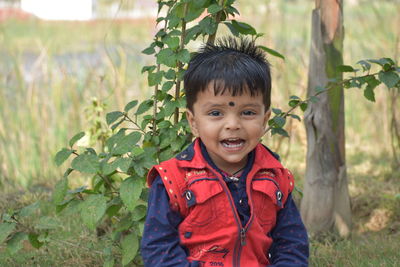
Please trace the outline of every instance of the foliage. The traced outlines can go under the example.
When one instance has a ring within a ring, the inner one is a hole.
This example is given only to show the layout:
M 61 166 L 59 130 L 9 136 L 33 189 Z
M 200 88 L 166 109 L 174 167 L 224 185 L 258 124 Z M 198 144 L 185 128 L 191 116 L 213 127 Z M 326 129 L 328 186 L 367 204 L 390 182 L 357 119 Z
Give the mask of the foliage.
M 148 83 L 154 90 L 152 97 L 140 103 L 136 100 L 129 102 L 122 111 L 114 111 L 107 114 L 106 121 L 111 130 L 104 130 L 101 120 L 90 132 L 92 137 L 98 140 L 100 149 L 89 146 L 83 148 L 76 145 L 88 134 L 79 133 L 72 137 L 68 147 L 62 148 L 55 157 L 56 164 L 60 165 L 73 156 L 71 164 L 60 181 L 56 184 L 52 200 L 59 213 L 70 207 L 75 207 L 85 226 L 95 231 L 106 225 L 110 246 L 104 249 L 103 255 L 105 259 L 104 266 L 112 266 L 116 263 L 138 266 L 142 264 L 138 252 L 140 236 L 142 236 L 147 205 L 146 201 L 148 192 L 144 180 L 150 167 L 160 161 L 170 158 L 184 148 L 191 139 L 185 115 L 182 110 L 185 106 L 185 99 L 180 87 L 186 65 L 190 59 L 190 51 L 186 48 L 189 43 L 202 38 L 210 42 L 214 40 L 219 26 L 224 25 L 234 36 L 247 35 L 254 39 L 262 36 L 250 25 L 232 18 L 239 13 L 233 5 L 235 0 L 182 0 L 178 1 L 158 1 L 159 13 L 157 23 L 164 25 L 155 35 L 153 42 L 141 52 L 155 56 L 156 64 L 143 67 L 142 72 L 147 73 Z M 284 128 L 288 116 L 300 120 L 301 118 L 291 112 L 299 106 L 305 112 L 309 101 L 318 101 L 318 95 L 341 84 L 346 88 L 356 87 L 364 89 L 364 95 L 368 100 L 374 101 L 374 89 L 382 82 L 390 88 L 394 87 L 399 88 L 399 68 L 390 58 L 375 60 L 359 61 L 365 75 L 352 77 L 342 81 L 333 81 L 325 87 L 317 88 L 315 95 L 305 100 L 293 95 L 289 102 L 290 109 L 285 112 L 277 108 L 273 109 L 275 115 L 269 122 L 271 133 L 289 136 Z M 38 248 L 50 242 L 49 236 L 55 231 L 60 223 L 50 217 L 43 217 L 41 224 L 36 227 L 26 227 L 19 219 L 31 215 L 40 208 L 37 204 L 33 204 L 18 210 L 12 210 L 3 214 L 0 226 L 0 242 L 6 242 L 9 250 L 16 254 L 22 241 L 28 239 L 33 247 Z M 81 186 L 77 188 L 70 188 L 70 175 L 74 172 L 90 176 L 91 186 Z M 260 48 L 274 56 L 284 58 L 282 54 L 263 46 Z M 359 72 L 349 66 L 340 66 L 338 72 Z M 370 75 L 371 63 L 382 69 Z M 92 106 L 101 108 L 101 104 L 94 101 Z

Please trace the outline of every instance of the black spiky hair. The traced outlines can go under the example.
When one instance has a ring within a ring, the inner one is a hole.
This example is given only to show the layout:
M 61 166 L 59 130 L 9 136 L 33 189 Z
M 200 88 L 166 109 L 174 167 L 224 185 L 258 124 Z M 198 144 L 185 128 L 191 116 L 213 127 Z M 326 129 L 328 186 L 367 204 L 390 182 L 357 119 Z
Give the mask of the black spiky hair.
M 198 93 L 206 90 L 208 86 L 213 85 L 215 95 L 224 94 L 227 90 L 232 96 L 241 95 L 245 92 L 250 92 L 251 96 L 255 96 L 261 93 L 266 112 L 270 108 L 271 88 L 271 81 L 270 66 L 263 51 L 257 47 L 254 41 L 243 38 L 226 37 L 217 40 L 215 45 L 208 43 L 201 47 L 194 55 L 190 61 L 184 76 L 184 85 L 188 109 L 193 112 L 193 106 L 197 99 Z

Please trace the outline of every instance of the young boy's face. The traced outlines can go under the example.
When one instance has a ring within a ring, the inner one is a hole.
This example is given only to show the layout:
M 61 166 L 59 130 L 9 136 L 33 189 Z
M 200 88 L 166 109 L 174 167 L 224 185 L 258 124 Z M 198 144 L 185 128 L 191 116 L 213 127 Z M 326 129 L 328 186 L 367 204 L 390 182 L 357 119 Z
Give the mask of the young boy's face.
M 200 137 L 214 163 L 221 169 L 231 174 L 246 165 L 248 153 L 252 151 L 256 146 L 264 133 L 266 124 L 270 115 L 270 111 L 266 112 L 261 94 L 252 97 L 248 91 L 241 95 L 233 96 L 226 90 L 224 94 L 215 96 L 213 87 L 210 86 L 203 92 L 198 93 L 196 101 L 193 106 L 193 112 L 187 110 L 187 116 L 192 132 L 196 137 Z

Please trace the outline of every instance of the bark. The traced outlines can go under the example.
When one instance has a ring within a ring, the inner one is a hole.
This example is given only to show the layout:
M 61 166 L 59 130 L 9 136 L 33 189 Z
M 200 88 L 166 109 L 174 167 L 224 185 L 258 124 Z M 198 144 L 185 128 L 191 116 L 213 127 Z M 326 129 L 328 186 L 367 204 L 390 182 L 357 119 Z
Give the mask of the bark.
M 333 230 L 335 226 L 341 236 L 345 236 L 349 234 L 351 227 L 351 213 L 346 170 L 345 157 L 344 110 L 343 88 L 338 87 L 330 90 L 325 94 L 321 94 L 317 103 L 311 103 L 305 115 L 305 121 L 307 136 L 307 150 L 306 173 L 304 189 L 304 195 L 301 205 L 301 211 L 303 219 L 310 233 L 316 235 Z M 343 64 L 342 53 L 344 29 L 343 30 L 342 0 L 316 0 L 316 6 L 312 14 L 312 41 L 310 55 L 310 64 L 308 76 L 308 96 L 314 95 L 316 86 L 326 86 L 330 78 L 341 78 L 341 73 L 336 71 L 336 66 Z

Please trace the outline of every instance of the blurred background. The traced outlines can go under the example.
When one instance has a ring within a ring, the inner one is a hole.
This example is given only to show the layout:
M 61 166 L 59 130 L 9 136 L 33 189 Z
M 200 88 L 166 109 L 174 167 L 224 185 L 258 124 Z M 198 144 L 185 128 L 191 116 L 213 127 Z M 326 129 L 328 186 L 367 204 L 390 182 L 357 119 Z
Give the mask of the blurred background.
M 156 0 L 127 0 L 123 1 L 101 0 L 0 0 L 0 208 L 18 207 L 38 198 L 46 198 L 65 170 L 55 165 L 53 160 L 55 153 L 68 144 L 68 140 L 78 131 L 104 130 L 106 112 L 123 109 L 124 105 L 134 99 L 144 99 L 150 96 L 153 90 L 147 85 L 147 76 L 141 73 L 142 66 L 153 63 L 154 59 L 141 53 L 150 43 L 157 30 L 155 23 L 157 12 Z M 393 102 L 393 95 L 385 86 L 376 89 L 376 103 L 368 102 L 360 90 L 352 89 L 345 92 L 346 114 L 346 147 L 348 174 L 355 228 L 355 238 L 349 241 L 328 239 L 314 245 L 312 249 L 314 266 L 362 266 L 345 264 L 348 257 L 368 257 L 372 254 L 382 258 L 398 253 L 400 222 L 400 171 L 393 158 L 390 127 L 394 105 L 399 105 L 399 100 Z M 290 95 L 306 96 L 307 78 L 311 32 L 311 14 L 315 0 L 236 0 L 236 6 L 241 14 L 237 19 L 250 24 L 264 34 L 257 42 L 283 53 L 286 60 L 270 56 L 273 74 L 273 106 L 285 110 L 289 108 L 287 104 Z M 361 59 L 391 57 L 398 62 L 400 49 L 400 2 L 396 0 L 344 0 L 344 17 L 345 35 L 343 55 L 345 64 L 354 65 Z M 303 122 L 292 121 L 286 126 L 291 138 L 265 136 L 265 143 L 280 154 L 287 167 L 294 171 L 300 190 L 305 169 L 306 137 Z M 79 254 L 85 251 L 62 248 L 52 254 L 61 258 L 76 257 L 81 259 L 77 266 L 89 266 L 96 263 L 92 256 Z M 400 263 L 395 259 L 384 264 L 368 266 L 394 266 Z M 0 259 L 9 264 L 13 261 L 5 254 L 0 254 Z M 342 259 L 345 265 L 334 265 L 334 258 Z M 87 238 L 86 243 L 92 242 L 87 234 L 80 234 L 80 238 Z M 40 252 L 35 252 L 36 261 L 40 262 Z M 89 263 L 82 262 L 86 257 L 94 261 Z M 220 35 L 226 33 L 227 29 L 220 28 Z M 343 254 L 338 249 L 349 250 Z

